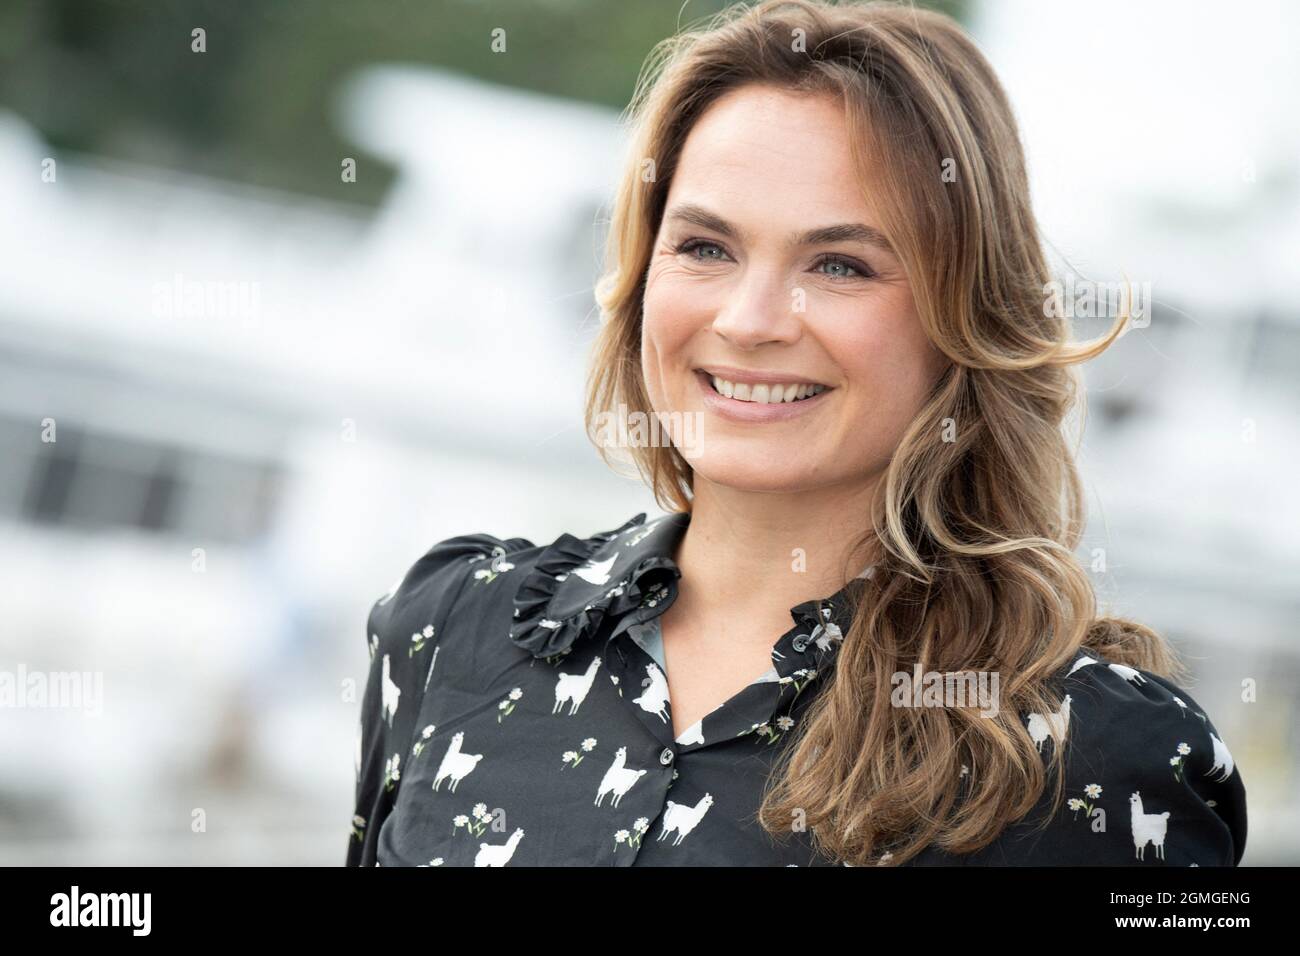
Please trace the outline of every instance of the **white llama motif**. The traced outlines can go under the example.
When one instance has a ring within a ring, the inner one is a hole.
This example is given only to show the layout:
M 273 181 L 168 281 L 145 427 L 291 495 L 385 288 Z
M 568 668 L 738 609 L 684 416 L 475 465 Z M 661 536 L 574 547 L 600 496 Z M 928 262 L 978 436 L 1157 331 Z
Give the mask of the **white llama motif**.
M 589 562 L 584 566 L 574 569 L 572 573 L 595 585 L 605 585 L 610 579 L 610 572 L 618 555 L 617 551 L 613 556 L 601 562 Z
M 578 674 L 558 673 L 555 691 L 555 701 L 552 712 L 554 714 L 560 711 L 565 702 L 570 702 L 569 716 L 575 715 L 591 688 L 597 671 L 600 665 L 600 656 L 594 656 L 585 672 Z
M 382 712 L 390 727 L 398 708 L 401 691 L 395 682 L 390 679 L 390 656 L 386 653 L 382 660 L 382 675 L 381 694 Z
M 1078 670 L 1085 666 L 1094 665 L 1098 662 L 1095 659 L 1087 655 L 1080 655 L 1067 673 L 1067 677 L 1073 674 Z
M 1070 710 L 1071 697 L 1066 694 L 1058 711 L 1046 714 L 1030 713 L 1028 720 L 1028 730 L 1040 753 L 1044 744 L 1049 736 L 1054 737 L 1058 742 L 1062 740 L 1068 727 Z
M 1228 779 L 1234 771 L 1234 761 L 1225 743 L 1211 732 L 1210 737 L 1213 747 L 1214 765 L 1206 775 L 1221 771 L 1220 776 L 1216 778 L 1219 783 Z
M 505 844 L 497 845 L 481 842 L 480 847 L 475 857 L 474 867 L 501 867 L 506 865 L 512 857 L 519 843 L 525 834 L 523 828 L 517 828 L 511 835 Z
M 452 738 L 441 762 L 432 787 L 435 791 L 439 790 L 441 782 L 449 776 L 451 780 L 450 791 L 454 793 L 460 780 L 469 774 L 483 758 L 483 754 L 469 754 L 460 752 L 464 736 L 464 732 L 457 732 Z
M 818 624 L 814 629 L 811 635 L 811 640 L 822 652 L 830 649 L 832 641 L 843 641 L 842 632 L 838 625 L 833 622 L 828 621 L 823 624 Z
M 676 831 L 677 835 L 672 845 L 679 845 L 687 834 L 693 831 L 713 803 L 712 795 L 706 792 L 699 802 L 693 806 L 681 804 L 668 800 L 664 814 L 661 831 L 656 841 L 662 841 L 670 831 Z
M 634 770 L 626 768 L 627 747 L 623 746 L 618 749 L 614 760 L 602 778 L 594 804 L 601 807 L 604 798 L 607 793 L 613 793 L 612 806 L 617 808 L 621 798 L 641 777 L 647 773 L 646 769 Z
M 1132 811 L 1132 830 L 1136 858 L 1140 860 L 1144 859 L 1144 850 L 1147 843 L 1154 843 L 1158 859 L 1165 859 L 1164 846 L 1170 812 L 1166 811 L 1156 814 L 1144 813 L 1140 792 L 1136 791 L 1130 795 L 1130 803 Z
M 676 739 L 676 743 L 683 746 L 697 743 L 702 745 L 706 742 L 702 732 L 703 717 L 688 728 Z
M 1132 683 L 1140 684 L 1148 681 L 1139 671 L 1126 665 L 1115 663 L 1110 663 L 1109 668 L 1122 677 Z
M 634 698 L 634 702 L 640 705 L 645 711 L 657 714 L 666 723 L 668 719 L 667 708 L 669 697 L 669 689 L 665 676 L 656 664 L 652 663 L 645 668 L 650 680 L 645 690 L 639 697 Z

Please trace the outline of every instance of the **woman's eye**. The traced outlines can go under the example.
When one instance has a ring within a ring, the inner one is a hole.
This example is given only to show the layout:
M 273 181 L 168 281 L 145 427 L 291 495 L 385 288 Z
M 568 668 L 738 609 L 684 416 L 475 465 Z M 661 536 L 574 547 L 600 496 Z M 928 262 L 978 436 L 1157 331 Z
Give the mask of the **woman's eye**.
M 820 259 L 815 268 L 820 269 L 826 265 L 836 271 L 824 271 L 823 275 L 836 280 L 859 278 L 869 278 L 873 275 L 869 269 L 853 261 L 836 256 L 828 256 Z
M 717 261 L 725 255 L 725 251 L 719 244 L 706 240 L 692 239 L 684 242 L 677 247 L 676 253 L 693 253 L 699 249 L 716 250 L 722 254 L 721 256 L 709 253 L 703 256 L 691 256 L 698 261 Z
M 821 273 L 834 281 L 874 278 L 874 273 L 868 267 L 856 261 L 835 255 L 827 255 L 818 261 L 814 268 L 820 270 L 830 267 Z M 694 262 L 720 262 L 727 258 L 726 250 L 719 243 L 709 240 L 696 238 L 686 240 L 676 247 L 675 253 L 689 255 Z

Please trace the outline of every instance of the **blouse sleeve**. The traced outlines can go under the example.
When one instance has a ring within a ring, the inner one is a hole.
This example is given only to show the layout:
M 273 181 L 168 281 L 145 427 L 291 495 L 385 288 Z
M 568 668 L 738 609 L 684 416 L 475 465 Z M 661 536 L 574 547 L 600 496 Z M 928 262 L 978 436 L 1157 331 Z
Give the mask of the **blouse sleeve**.
M 355 741 L 355 806 L 345 865 L 375 867 L 379 828 L 395 803 L 403 765 L 407 762 L 414 739 L 422 695 L 431 674 L 434 650 L 474 562 L 508 550 L 509 543 L 487 534 L 470 534 L 439 541 L 414 564 L 393 590 L 376 601 L 369 612 L 366 635 L 370 660 Z
M 1072 866 L 1236 866 L 1243 856 L 1247 832 L 1245 784 L 1221 733 L 1189 693 L 1154 673 L 1090 658 L 1062 680 L 1063 707 L 1067 706 L 1064 790 L 1046 829 L 1016 827 L 1021 837 L 1004 843 L 1009 864 Z M 1050 726 L 1061 724 L 1061 713 L 1027 717 L 1032 737 L 1051 736 Z M 1042 824 L 1036 813 L 1028 823 Z

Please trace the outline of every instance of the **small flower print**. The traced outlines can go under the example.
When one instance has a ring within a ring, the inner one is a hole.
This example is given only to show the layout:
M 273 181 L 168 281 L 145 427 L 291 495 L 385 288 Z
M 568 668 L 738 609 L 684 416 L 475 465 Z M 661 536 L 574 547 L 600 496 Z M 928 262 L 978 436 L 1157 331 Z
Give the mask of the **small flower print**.
M 413 756 L 419 756 L 422 751 L 425 747 L 426 742 L 430 739 L 433 734 L 436 726 L 431 724 L 422 729 L 421 735 L 421 739 L 417 740 L 413 748 Z
M 780 682 L 784 684 L 788 683 L 793 685 L 795 689 L 795 698 L 817 675 L 817 670 L 810 668 L 801 668 L 793 672 L 788 677 L 782 678 Z
M 491 583 L 502 573 L 512 570 L 516 565 L 505 560 L 505 550 L 499 546 L 493 548 L 491 563 L 489 567 L 476 570 L 474 574 L 476 586 L 480 581 Z M 488 555 L 471 560 L 477 561 Z
M 515 687 L 509 693 L 506 698 L 499 702 L 498 706 L 499 712 L 497 718 L 498 723 L 501 723 L 505 717 L 510 715 L 515 708 L 515 703 L 521 699 L 523 693 L 521 688 Z
M 352 836 L 359 841 L 363 840 L 364 836 L 363 832 L 366 825 L 366 818 L 360 815 L 354 815 L 352 822 Z
M 654 587 L 643 595 L 641 607 L 654 607 L 668 596 L 669 590 L 667 586 L 662 584 Z
M 746 733 L 755 732 L 760 739 L 765 739 L 768 745 L 776 742 L 795 725 L 795 720 L 787 715 L 781 715 L 775 720 L 775 730 L 770 721 L 753 725 L 749 731 L 742 731 L 736 736 L 740 736 Z
M 1084 811 L 1084 820 L 1091 819 L 1095 806 L 1095 802 L 1103 792 L 1103 788 L 1099 784 L 1091 783 L 1082 788 L 1086 799 L 1076 797 L 1070 798 L 1067 802 L 1067 807 L 1074 812 L 1074 819 L 1078 820 L 1078 811 Z
M 614 852 L 616 853 L 620 844 L 626 843 L 630 848 L 635 849 L 639 848 L 642 838 L 649 828 L 649 820 L 645 817 L 638 817 L 634 823 L 631 831 L 622 828 L 614 833 Z
M 481 836 L 491 822 L 492 816 L 484 803 L 478 803 L 473 808 L 470 816 L 460 814 L 453 818 L 453 832 L 461 827 L 465 828 L 466 832 L 475 836 Z
M 384 789 L 387 791 L 391 791 L 400 778 L 400 754 L 395 753 L 392 757 L 387 760 L 385 766 Z
M 430 625 L 426 625 L 422 630 L 413 634 L 411 640 L 411 645 L 408 649 L 408 657 L 412 657 L 417 653 L 422 650 L 428 640 L 434 636 L 434 628 Z
M 586 754 L 593 750 L 597 743 L 596 738 L 588 737 L 583 740 L 580 746 L 583 753 L 579 754 L 577 751 L 571 750 L 564 753 L 562 757 L 563 768 L 570 766 L 576 767 L 584 758 Z
M 1191 753 L 1191 747 L 1187 743 L 1183 742 L 1177 745 L 1177 749 L 1178 755 L 1170 758 L 1170 764 L 1174 769 L 1174 780 L 1181 782 L 1183 778 L 1182 775 L 1185 768 L 1185 757 Z

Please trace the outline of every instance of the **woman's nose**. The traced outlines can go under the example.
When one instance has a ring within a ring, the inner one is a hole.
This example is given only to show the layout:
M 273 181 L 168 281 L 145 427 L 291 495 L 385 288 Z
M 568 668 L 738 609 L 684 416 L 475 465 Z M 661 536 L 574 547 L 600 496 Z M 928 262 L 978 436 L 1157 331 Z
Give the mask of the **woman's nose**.
M 804 291 L 788 281 L 781 269 L 749 266 L 727 296 L 726 301 L 714 318 L 713 330 L 741 347 L 747 348 L 771 341 L 793 342 L 801 335 Z

